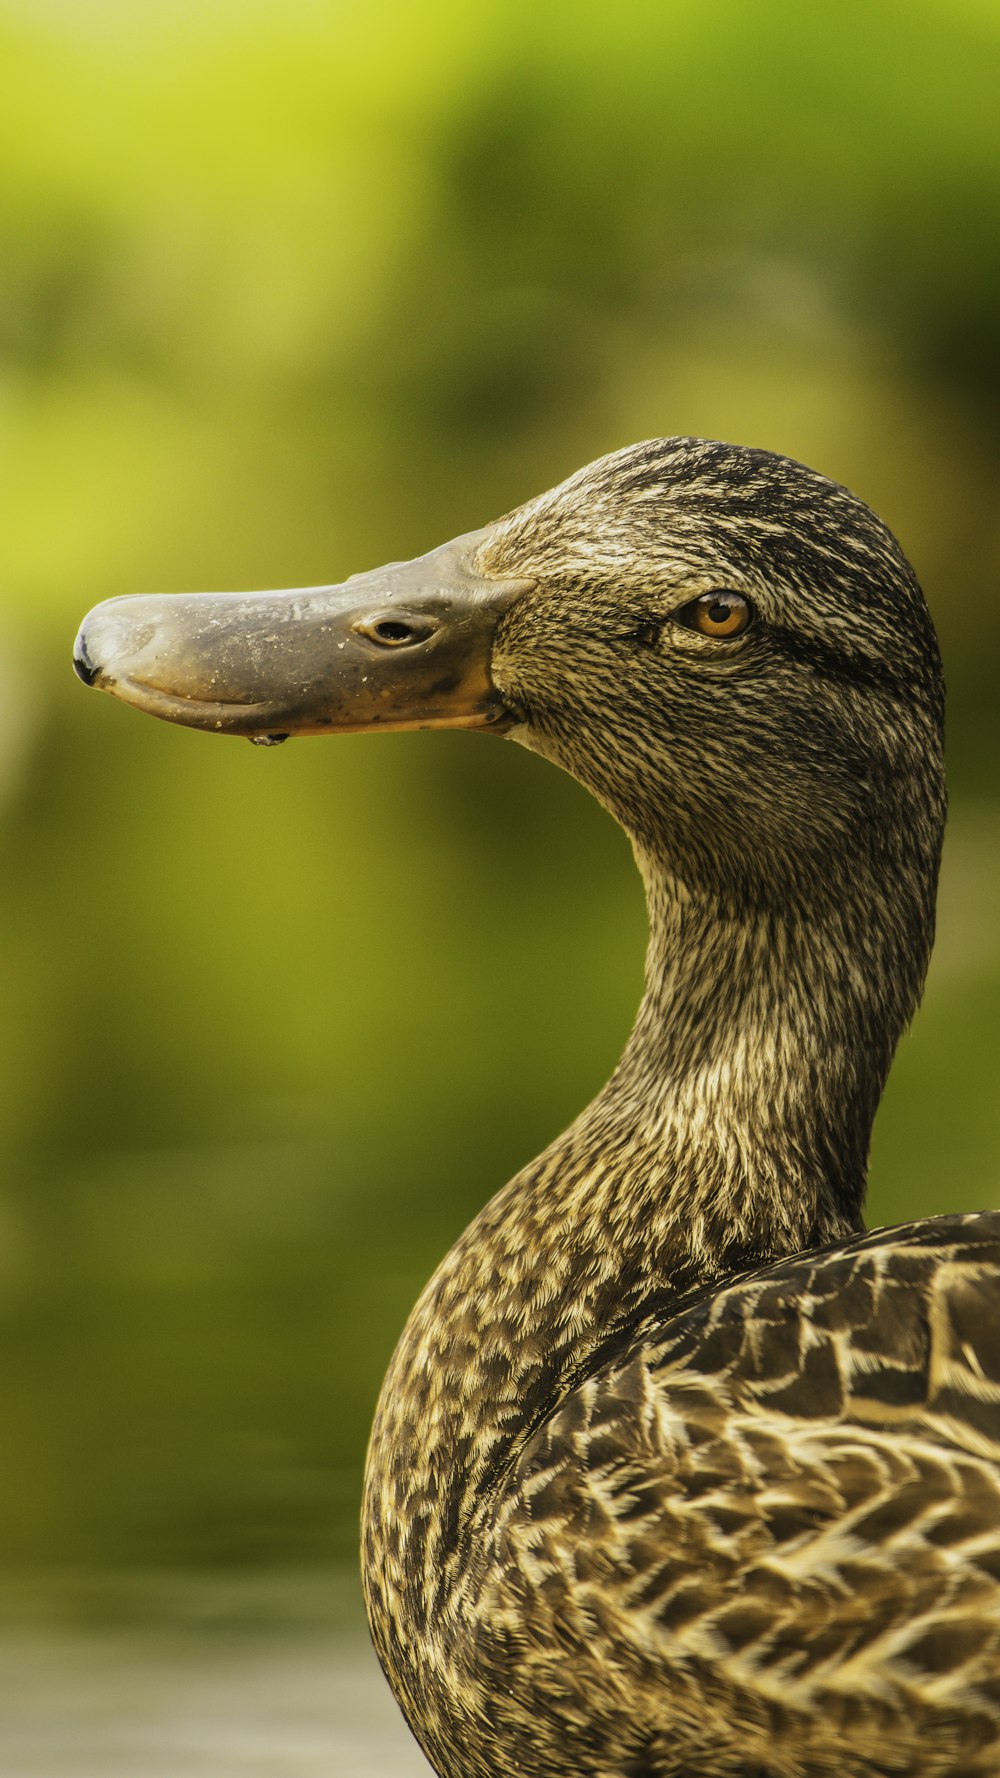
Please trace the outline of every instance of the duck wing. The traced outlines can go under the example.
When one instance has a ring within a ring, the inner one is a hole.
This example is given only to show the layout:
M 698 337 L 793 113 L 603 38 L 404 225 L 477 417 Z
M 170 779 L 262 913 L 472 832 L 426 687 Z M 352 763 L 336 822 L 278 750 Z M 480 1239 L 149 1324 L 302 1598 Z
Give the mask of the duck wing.
M 492 1689 L 493 1707 L 528 1733 L 538 1772 L 587 1772 L 657 1778 L 668 1774 L 907 1775 L 1000 1773 L 1000 1213 L 895 1227 L 755 1272 L 693 1303 L 666 1323 L 653 1319 L 578 1381 L 528 1440 L 481 1524 L 467 1597 L 475 1597 L 473 1685 Z

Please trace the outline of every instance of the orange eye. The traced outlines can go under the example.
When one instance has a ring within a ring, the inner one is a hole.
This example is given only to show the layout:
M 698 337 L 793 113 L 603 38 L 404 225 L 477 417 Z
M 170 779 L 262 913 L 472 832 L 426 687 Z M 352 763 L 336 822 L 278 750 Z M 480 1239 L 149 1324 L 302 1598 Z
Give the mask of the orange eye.
M 723 588 L 705 593 L 681 608 L 675 614 L 677 621 L 707 637 L 730 638 L 740 635 L 748 628 L 754 618 L 754 610 L 749 600 L 739 593 Z

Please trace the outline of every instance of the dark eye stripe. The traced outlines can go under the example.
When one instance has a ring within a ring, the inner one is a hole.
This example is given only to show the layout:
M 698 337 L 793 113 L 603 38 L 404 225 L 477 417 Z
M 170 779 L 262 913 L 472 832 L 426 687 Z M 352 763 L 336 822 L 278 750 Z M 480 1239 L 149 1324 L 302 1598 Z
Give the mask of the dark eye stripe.
M 846 652 L 816 638 L 807 638 L 797 632 L 776 626 L 767 625 L 764 631 L 771 646 L 788 660 L 812 667 L 815 672 L 825 678 L 874 689 L 886 690 L 897 694 L 910 689 L 918 676 L 907 672 L 897 662 Z

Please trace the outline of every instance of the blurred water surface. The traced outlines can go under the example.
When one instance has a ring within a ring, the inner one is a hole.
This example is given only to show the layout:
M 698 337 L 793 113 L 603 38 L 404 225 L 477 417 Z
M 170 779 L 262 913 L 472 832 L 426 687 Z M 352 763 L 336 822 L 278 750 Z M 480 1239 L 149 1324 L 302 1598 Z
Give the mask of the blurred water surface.
M 163 1622 L 163 1584 L 147 1576 L 141 1625 L 36 1627 L 0 1636 L 0 1773 L 5 1778 L 289 1778 L 426 1778 L 430 1770 L 404 1725 L 356 1618 L 357 1604 L 345 1585 L 321 1597 L 315 1583 L 259 1585 L 250 1590 L 251 1623 L 239 1622 L 240 1588 L 189 1583 L 188 1590 L 171 1588 L 171 1622 Z

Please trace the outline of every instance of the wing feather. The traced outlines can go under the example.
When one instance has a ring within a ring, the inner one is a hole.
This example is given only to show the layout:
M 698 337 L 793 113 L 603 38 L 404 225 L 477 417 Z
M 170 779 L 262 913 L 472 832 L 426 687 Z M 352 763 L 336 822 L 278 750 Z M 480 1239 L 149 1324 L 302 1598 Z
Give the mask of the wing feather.
M 481 1527 L 477 1648 L 490 1686 L 501 1679 L 514 1708 L 561 1714 L 568 1737 L 602 1692 L 606 1728 L 620 1675 L 622 1765 L 606 1770 L 656 1775 L 746 1771 L 747 1749 L 758 1749 L 761 1774 L 1000 1774 L 1000 1216 L 976 1216 L 887 1231 L 748 1275 L 662 1324 L 652 1318 L 620 1353 L 577 1382 L 526 1444 Z

